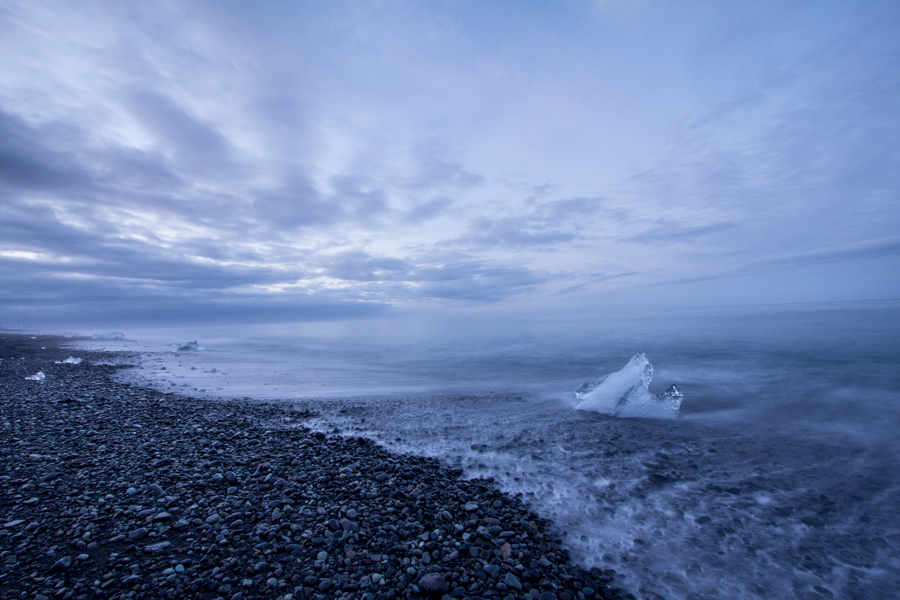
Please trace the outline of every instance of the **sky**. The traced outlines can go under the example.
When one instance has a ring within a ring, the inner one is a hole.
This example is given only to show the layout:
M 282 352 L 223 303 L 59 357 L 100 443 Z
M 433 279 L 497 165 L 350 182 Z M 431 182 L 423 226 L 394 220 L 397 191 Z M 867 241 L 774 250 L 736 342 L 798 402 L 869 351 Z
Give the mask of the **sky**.
M 630 306 L 661 307 L 900 298 L 900 4 L 893 1 L 726 1 L 578 0 L 245 2 L 224 1 L 0 1 L 0 323 L 241 323 L 363 318 L 403 312 L 478 310 L 540 312 Z

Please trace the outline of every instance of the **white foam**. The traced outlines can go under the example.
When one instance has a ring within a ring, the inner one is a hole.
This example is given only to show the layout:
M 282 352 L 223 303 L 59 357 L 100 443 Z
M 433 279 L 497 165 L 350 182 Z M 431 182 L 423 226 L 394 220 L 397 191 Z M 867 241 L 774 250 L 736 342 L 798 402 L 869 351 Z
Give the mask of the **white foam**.
M 55 361 L 55 364 L 69 364 L 76 365 L 82 363 L 83 359 L 70 356 L 64 360 L 60 361 Z

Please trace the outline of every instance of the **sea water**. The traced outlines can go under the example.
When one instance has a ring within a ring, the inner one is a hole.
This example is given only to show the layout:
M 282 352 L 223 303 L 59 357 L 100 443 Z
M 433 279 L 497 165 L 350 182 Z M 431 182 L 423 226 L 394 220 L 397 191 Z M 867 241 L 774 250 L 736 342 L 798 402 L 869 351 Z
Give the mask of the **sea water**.
M 246 397 L 296 404 L 313 416 L 294 422 L 338 434 L 371 436 L 389 449 L 438 457 L 473 477 L 492 477 L 503 490 L 522 496 L 538 513 L 553 520 L 563 543 L 580 563 L 616 571 L 618 583 L 642 598 L 894 598 L 900 583 L 900 302 L 600 312 L 590 315 L 414 317 L 335 323 L 132 331 L 126 340 L 88 343 L 112 349 L 141 351 L 136 368 L 123 371 L 121 377 L 169 391 L 216 397 Z M 660 393 L 675 383 L 684 393 L 680 419 L 621 418 L 576 409 L 575 387 L 620 368 L 641 350 L 655 366 L 650 391 Z

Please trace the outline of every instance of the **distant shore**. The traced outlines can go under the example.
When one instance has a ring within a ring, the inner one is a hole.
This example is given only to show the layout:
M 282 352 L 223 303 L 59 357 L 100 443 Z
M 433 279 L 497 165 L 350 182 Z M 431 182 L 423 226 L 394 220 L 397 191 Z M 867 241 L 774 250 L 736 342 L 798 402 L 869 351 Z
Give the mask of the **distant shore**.
M 120 354 L 60 348 L 69 338 L 0 333 L 0 589 L 19 597 L 43 599 L 134 598 L 220 598 L 224 600 L 317 598 L 380 599 L 437 597 L 557 600 L 630 597 L 624 590 L 611 588 L 610 574 L 574 565 L 546 523 L 515 498 L 497 491 L 488 480 L 460 480 L 460 473 L 427 458 L 390 454 L 369 440 L 328 435 L 299 426 L 305 415 L 285 404 L 192 398 L 118 383 L 111 378 L 117 368 L 96 363 L 118 361 Z M 84 360 L 77 364 L 61 362 L 70 356 Z M 45 377 L 26 381 L 40 371 Z

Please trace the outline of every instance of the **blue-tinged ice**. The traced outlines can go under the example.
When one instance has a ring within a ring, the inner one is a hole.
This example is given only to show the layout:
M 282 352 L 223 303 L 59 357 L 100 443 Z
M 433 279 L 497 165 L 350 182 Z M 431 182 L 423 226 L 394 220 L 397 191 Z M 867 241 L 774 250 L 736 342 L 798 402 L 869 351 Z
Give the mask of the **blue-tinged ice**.
M 39 371 L 35 374 L 30 376 L 26 376 L 24 380 L 38 381 L 42 381 L 45 379 L 45 375 L 43 371 Z
M 200 347 L 197 341 L 194 341 L 183 344 L 171 344 L 166 346 L 166 350 L 167 349 L 172 352 L 199 352 L 205 350 L 205 348 Z
M 100 340 L 117 340 L 124 339 L 125 335 L 120 332 L 108 332 L 100 334 L 93 334 L 91 339 Z
M 648 387 L 653 375 L 653 367 L 642 351 L 633 357 L 621 370 L 584 383 L 574 391 L 579 403 L 575 409 L 595 411 L 620 417 L 666 418 L 678 418 L 683 395 L 674 384 L 664 393 L 657 395 L 652 394 Z

